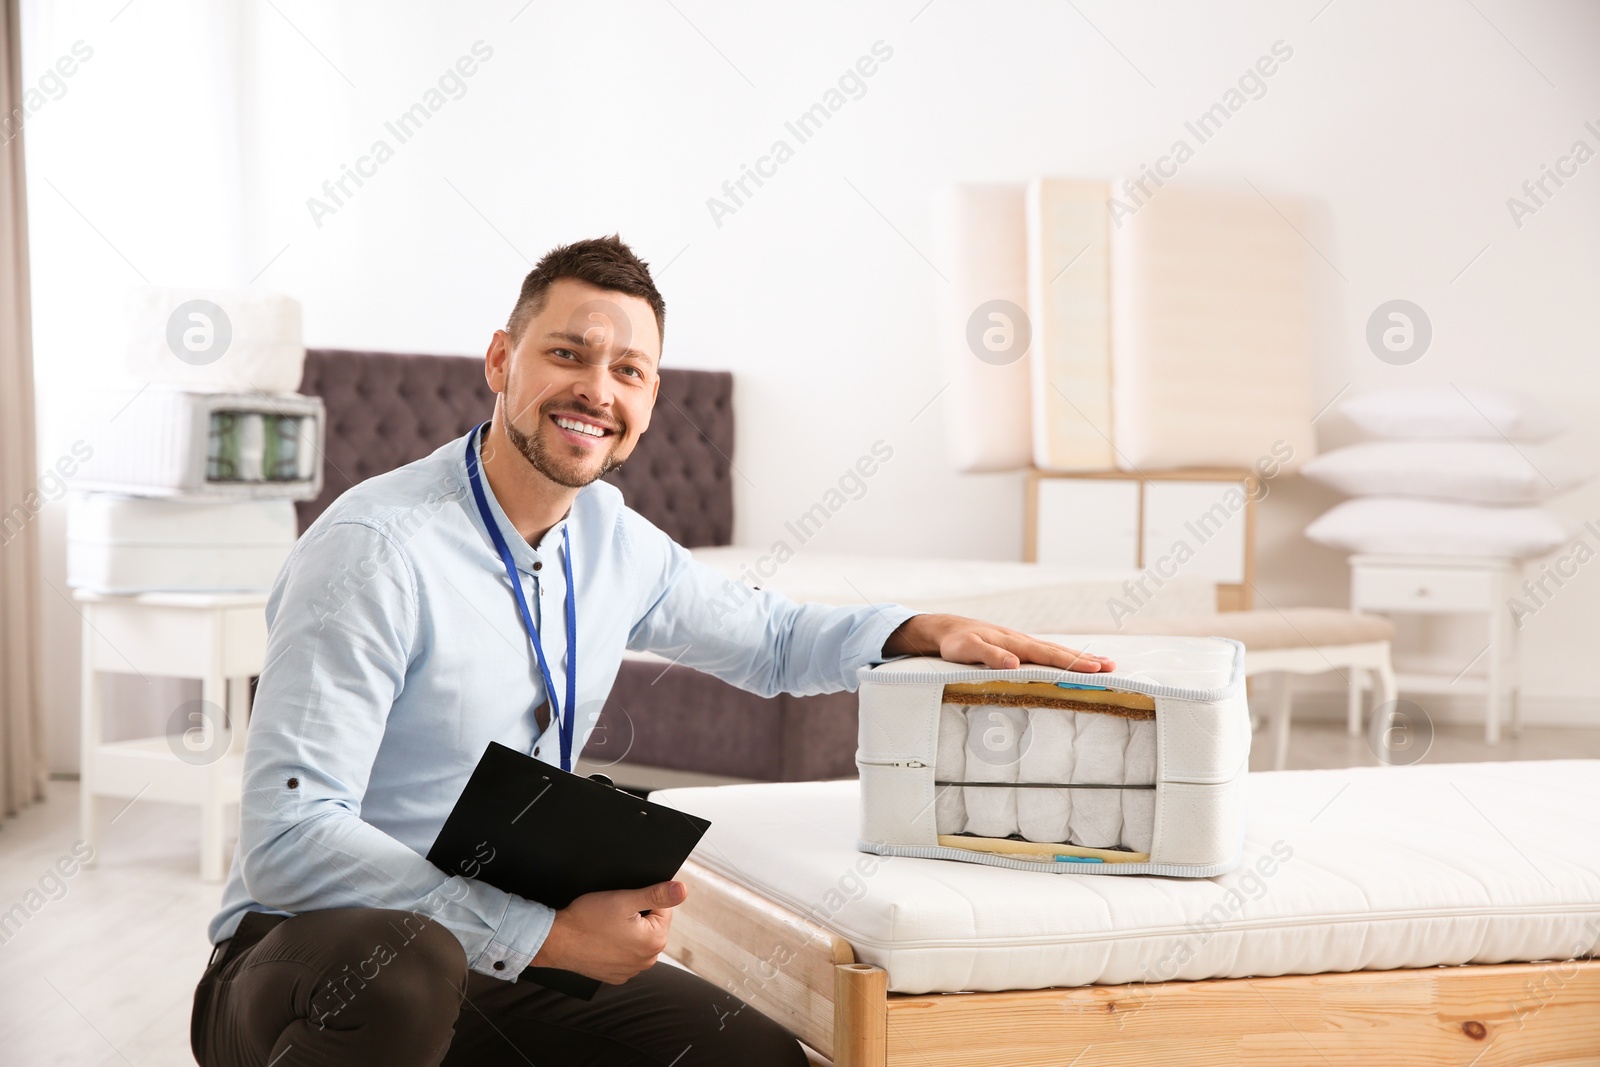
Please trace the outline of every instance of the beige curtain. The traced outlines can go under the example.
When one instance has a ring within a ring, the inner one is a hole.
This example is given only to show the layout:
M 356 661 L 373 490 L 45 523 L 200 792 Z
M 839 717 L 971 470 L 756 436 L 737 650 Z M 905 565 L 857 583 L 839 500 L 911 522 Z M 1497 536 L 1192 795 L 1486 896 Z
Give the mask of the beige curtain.
M 43 504 L 36 487 L 37 479 L 26 204 L 23 157 L 20 0 L 2 0 L 4 42 L 0 54 L 0 144 L 0 510 L 0 682 L 0 801 L 9 816 L 44 798 L 47 769 L 41 691 L 38 513 Z

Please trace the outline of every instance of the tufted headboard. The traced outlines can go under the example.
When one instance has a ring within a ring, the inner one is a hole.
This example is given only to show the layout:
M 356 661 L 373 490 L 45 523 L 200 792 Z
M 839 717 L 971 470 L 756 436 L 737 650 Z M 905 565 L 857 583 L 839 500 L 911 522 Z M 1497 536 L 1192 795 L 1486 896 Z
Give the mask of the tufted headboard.
M 300 393 L 323 397 L 327 420 L 323 491 L 317 499 L 297 505 L 302 531 L 350 486 L 420 458 L 490 416 L 495 400 L 485 381 L 481 358 L 309 349 Z M 626 464 L 606 477 L 621 489 L 627 503 L 685 547 L 730 544 L 733 531 L 733 504 L 730 471 L 733 446 L 732 373 L 664 368 L 651 424 Z

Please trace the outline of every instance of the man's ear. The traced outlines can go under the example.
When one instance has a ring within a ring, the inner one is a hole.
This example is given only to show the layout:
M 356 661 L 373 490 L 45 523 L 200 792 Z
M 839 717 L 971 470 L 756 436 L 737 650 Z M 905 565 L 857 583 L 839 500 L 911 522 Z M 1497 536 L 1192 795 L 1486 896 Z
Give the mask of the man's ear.
M 509 370 L 509 364 L 512 352 L 512 344 L 506 330 L 496 330 L 491 338 L 485 357 L 485 373 L 486 381 L 492 391 L 498 394 L 505 392 Z

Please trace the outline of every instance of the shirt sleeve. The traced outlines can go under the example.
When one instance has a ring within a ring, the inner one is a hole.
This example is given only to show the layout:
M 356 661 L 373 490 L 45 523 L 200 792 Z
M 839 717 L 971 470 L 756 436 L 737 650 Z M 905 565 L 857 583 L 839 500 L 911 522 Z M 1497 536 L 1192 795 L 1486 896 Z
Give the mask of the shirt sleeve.
M 542 945 L 554 921 L 553 909 L 470 878 L 447 874 L 414 850 L 361 818 L 362 802 L 394 699 L 404 686 L 418 628 L 418 601 L 414 573 L 401 548 L 380 531 L 362 523 L 345 522 L 311 532 L 298 545 L 277 581 L 268 604 L 269 640 L 253 708 L 244 762 L 240 836 L 241 878 L 255 902 L 293 914 L 344 906 L 406 910 L 440 923 L 459 939 L 473 971 L 514 982 Z
M 642 517 L 625 509 L 619 529 L 643 579 L 646 597 L 627 644 L 631 650 L 654 652 L 765 697 L 783 693 L 810 695 L 858 688 L 857 669 L 884 661 L 882 647 L 896 628 L 917 613 L 896 604 L 864 604 L 860 606 L 802 605 L 772 590 L 754 590 L 695 560 L 690 553 Z

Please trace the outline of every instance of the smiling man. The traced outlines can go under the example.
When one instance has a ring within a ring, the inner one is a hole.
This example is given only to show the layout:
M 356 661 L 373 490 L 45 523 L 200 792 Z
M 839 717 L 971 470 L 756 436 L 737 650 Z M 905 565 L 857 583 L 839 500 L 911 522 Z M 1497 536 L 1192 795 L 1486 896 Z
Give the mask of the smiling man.
M 490 740 L 563 767 L 574 764 L 606 696 L 626 649 L 656 651 L 757 693 L 816 693 L 853 688 L 858 667 L 912 652 L 1005 668 L 1023 660 L 1082 671 L 1111 669 L 1109 661 L 972 620 L 881 605 L 846 608 L 796 604 L 771 591 L 756 592 L 732 615 L 712 609 L 724 580 L 628 507 L 601 475 L 625 461 L 647 428 L 658 389 L 665 307 L 645 265 L 615 236 L 553 249 L 526 278 L 506 327 L 491 337 L 484 368 L 497 400 L 489 422 L 423 459 L 347 491 L 301 538 L 268 599 L 269 646 L 254 705 L 245 760 L 239 845 L 210 938 L 217 946 L 194 995 L 190 1041 L 200 1065 L 614 1064 L 647 1067 L 805 1063 L 792 1035 L 686 970 L 657 964 L 683 884 L 584 895 L 559 910 L 441 870 L 423 858 Z M 518 979 L 530 964 L 575 970 L 606 983 L 590 1002 Z

